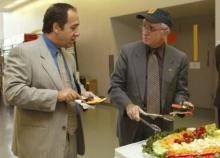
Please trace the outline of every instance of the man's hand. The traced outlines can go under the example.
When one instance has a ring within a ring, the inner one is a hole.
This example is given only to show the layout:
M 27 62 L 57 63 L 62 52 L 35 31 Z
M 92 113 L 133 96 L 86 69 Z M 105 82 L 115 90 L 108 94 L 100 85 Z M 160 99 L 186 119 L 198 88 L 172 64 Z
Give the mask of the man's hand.
M 82 96 L 86 98 L 93 98 L 97 96 L 93 93 L 89 91 L 86 91 L 82 93 Z
M 70 88 L 66 88 L 60 91 L 58 91 L 58 96 L 57 98 L 59 102 L 64 102 L 62 101 L 68 102 L 66 103 L 72 102 L 76 99 L 79 99 L 80 97 L 80 96 L 77 92 Z
M 137 105 L 132 104 L 128 104 L 130 105 L 127 105 L 126 110 L 128 117 L 132 120 L 140 121 L 140 113 L 142 109 Z
M 178 104 L 172 104 L 171 107 L 178 110 L 183 111 L 193 111 L 194 110 L 194 106 L 191 102 L 185 101 L 182 102 Z
M 183 101 L 182 104 L 182 106 L 191 111 L 194 111 L 194 106 L 191 102 L 185 101 Z
M 182 118 L 183 117 L 186 115 L 192 115 L 194 110 L 194 105 L 190 102 L 186 101 L 182 101 L 184 102 L 180 102 L 179 104 L 173 104 L 170 106 L 176 110 L 178 111 L 170 112 L 174 115 L 176 115 Z

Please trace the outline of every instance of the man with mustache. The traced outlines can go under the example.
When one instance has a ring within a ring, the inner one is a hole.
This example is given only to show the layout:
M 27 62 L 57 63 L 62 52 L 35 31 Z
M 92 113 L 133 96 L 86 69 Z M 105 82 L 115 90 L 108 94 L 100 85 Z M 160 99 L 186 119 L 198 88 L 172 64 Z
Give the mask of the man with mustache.
M 15 106 L 15 115 L 14 130 L 12 150 L 19 158 L 76 158 L 77 154 L 84 154 L 84 141 L 82 128 L 79 109 L 77 105 L 74 101 L 81 98 L 81 95 L 85 97 L 93 97 L 94 94 L 85 90 L 76 77 L 76 67 L 75 60 L 72 54 L 65 52 L 65 49 L 72 47 L 74 42 L 79 35 L 78 29 L 79 25 L 79 19 L 76 8 L 70 4 L 62 3 L 56 3 L 49 7 L 44 15 L 43 24 L 43 34 L 37 40 L 21 44 L 17 47 L 12 49 L 8 57 L 5 70 L 5 96 L 9 104 Z

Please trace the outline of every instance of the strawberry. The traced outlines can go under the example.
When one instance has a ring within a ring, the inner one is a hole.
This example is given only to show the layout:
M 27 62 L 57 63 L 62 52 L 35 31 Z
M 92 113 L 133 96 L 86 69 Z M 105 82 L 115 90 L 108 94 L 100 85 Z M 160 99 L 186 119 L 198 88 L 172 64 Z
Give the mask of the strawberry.
M 182 141 L 179 139 L 175 139 L 174 142 L 180 144 L 181 144 Z

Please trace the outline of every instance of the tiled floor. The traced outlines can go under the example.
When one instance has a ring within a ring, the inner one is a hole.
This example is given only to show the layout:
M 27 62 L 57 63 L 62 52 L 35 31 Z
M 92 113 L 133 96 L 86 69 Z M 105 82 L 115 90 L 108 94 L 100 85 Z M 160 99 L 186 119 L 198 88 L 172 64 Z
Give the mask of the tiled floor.
M 116 127 L 116 118 L 117 112 L 114 107 L 98 105 L 95 110 L 90 110 L 86 112 L 82 112 L 82 116 L 85 138 L 86 150 L 86 154 L 83 156 L 79 156 L 79 158 L 114 158 L 114 150 L 118 145 L 117 139 L 115 135 Z M 0 158 L 15 158 L 11 152 L 10 147 L 12 135 L 13 113 L 13 109 L 10 107 L 6 107 L 0 104 Z M 198 126 L 214 122 L 214 111 L 207 109 L 196 109 L 194 115 L 192 116 L 181 119 L 180 118 L 175 121 L 175 128 L 184 127 L 198 127 Z

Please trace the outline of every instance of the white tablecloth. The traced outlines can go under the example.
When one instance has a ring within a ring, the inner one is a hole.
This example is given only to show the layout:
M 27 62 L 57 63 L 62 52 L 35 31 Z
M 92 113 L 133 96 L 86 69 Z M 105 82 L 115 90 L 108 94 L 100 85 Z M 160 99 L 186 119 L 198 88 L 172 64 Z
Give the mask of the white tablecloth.
M 120 147 L 116 148 L 115 151 L 115 157 L 113 158 L 151 158 L 153 157 L 149 155 L 142 152 L 142 145 L 145 144 L 146 140 L 144 140 L 139 142 L 138 142 L 127 145 Z

